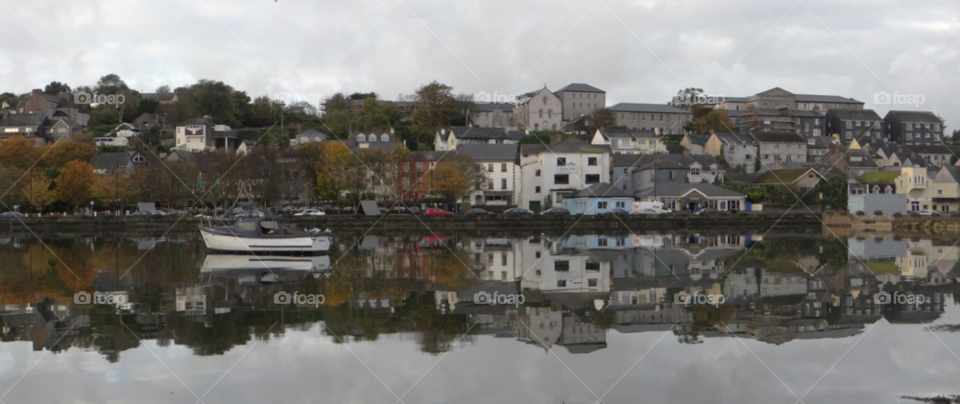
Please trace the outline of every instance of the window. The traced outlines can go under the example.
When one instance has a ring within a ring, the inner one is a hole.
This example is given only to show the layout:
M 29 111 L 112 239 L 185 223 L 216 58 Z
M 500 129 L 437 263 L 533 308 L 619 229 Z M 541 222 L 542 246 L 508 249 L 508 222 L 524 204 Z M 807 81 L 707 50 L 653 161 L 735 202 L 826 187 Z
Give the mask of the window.
M 558 157 L 557 160 L 557 166 L 564 166 L 566 165 L 566 161 L 565 157 Z
M 700 175 L 700 168 L 698 167 L 694 167 L 690 168 L 690 175 L 692 175 L 696 176 Z
M 501 179 L 501 190 L 506 190 L 507 188 L 507 179 Z
M 587 174 L 585 177 L 585 183 L 589 184 L 593 184 L 601 182 L 600 181 L 600 175 L 598 174 Z
M 361 134 L 359 134 L 358 136 L 357 134 L 356 140 L 359 142 L 365 142 L 366 140 L 366 139 L 365 135 Z
M 616 202 L 615 204 L 616 208 L 621 209 L 625 209 L 626 207 L 626 203 L 624 202 Z
M 561 261 L 559 260 L 554 262 L 554 270 L 558 272 L 568 272 L 569 270 L 569 261 L 567 260 L 563 260 Z
M 506 172 L 507 170 L 507 165 L 506 163 L 502 163 L 501 166 L 501 172 Z
M 937 193 L 938 195 L 942 195 L 943 194 L 943 190 L 941 189 L 937 189 Z
M 596 166 L 597 164 L 597 158 L 595 157 L 589 157 L 587 160 L 588 167 L 589 166 Z
M 606 203 L 608 202 L 598 202 L 597 204 L 597 208 L 600 209 L 607 209 L 608 204 Z
M 535 169 L 535 177 L 540 177 L 541 175 L 541 170 L 537 169 L 536 171 Z
M 541 191 L 541 187 L 539 186 L 535 186 L 535 193 L 540 193 Z
M 556 174 L 554 179 L 554 183 L 557 184 L 569 184 L 569 175 L 565 174 Z
M 488 164 L 487 167 L 487 172 L 492 172 L 494 171 L 494 167 L 493 164 Z
M 669 170 L 669 180 L 671 181 L 675 180 L 675 173 L 672 169 L 670 172 Z
M 536 251 L 535 254 L 535 258 L 541 258 L 541 253 L 540 251 Z M 538 274 L 539 276 L 539 273 Z
M 558 280 L 557 283 L 557 287 L 566 287 L 566 280 Z
M 597 279 L 588 279 L 588 287 L 596 287 L 598 282 L 597 283 Z

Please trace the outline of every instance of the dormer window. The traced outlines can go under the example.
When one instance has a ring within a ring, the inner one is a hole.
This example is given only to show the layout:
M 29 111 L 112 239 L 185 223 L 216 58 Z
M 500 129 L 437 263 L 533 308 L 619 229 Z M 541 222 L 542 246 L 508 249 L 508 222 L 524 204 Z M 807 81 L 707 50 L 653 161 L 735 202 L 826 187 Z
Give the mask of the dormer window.
M 385 134 L 382 134 L 381 137 L 381 142 L 389 142 L 389 135 Z
M 366 140 L 366 136 L 362 134 L 358 134 L 360 135 L 357 135 L 356 140 L 359 142 L 365 142 Z
M 376 142 L 377 140 L 377 136 L 373 134 L 372 133 L 369 137 L 368 141 L 371 142 Z

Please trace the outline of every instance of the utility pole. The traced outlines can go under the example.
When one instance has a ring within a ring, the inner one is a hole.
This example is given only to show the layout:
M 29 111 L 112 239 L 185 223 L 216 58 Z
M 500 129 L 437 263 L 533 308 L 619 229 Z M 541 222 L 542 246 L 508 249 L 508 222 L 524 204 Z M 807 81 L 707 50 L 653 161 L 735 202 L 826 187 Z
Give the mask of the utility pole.
M 119 188 L 119 165 L 115 163 L 115 200 L 117 215 L 120 216 L 120 211 L 119 196 L 118 192 Z

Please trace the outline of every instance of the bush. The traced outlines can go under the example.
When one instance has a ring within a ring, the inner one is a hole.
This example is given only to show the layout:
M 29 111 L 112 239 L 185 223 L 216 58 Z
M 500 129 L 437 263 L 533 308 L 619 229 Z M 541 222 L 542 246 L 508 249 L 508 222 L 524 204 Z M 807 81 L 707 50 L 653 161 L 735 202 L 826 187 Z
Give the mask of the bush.
M 951 213 L 951 216 L 954 217 L 960 217 L 960 212 L 955 212 Z
M 842 216 L 846 216 L 850 213 L 846 211 L 841 211 L 838 213 Z
M 864 216 L 865 214 L 865 212 L 861 211 L 857 211 L 856 214 L 858 216 Z
M 828 211 L 825 213 L 829 216 L 832 216 L 836 213 L 832 211 Z
M 882 216 L 884 215 L 883 211 L 879 210 L 877 210 L 873 213 L 877 216 Z
M 898 212 L 895 212 L 893 215 L 893 216 L 898 218 L 901 217 L 902 217 L 902 213 Z
M 909 215 L 912 217 L 917 217 L 921 216 L 916 212 L 911 212 L 913 211 L 909 212 Z

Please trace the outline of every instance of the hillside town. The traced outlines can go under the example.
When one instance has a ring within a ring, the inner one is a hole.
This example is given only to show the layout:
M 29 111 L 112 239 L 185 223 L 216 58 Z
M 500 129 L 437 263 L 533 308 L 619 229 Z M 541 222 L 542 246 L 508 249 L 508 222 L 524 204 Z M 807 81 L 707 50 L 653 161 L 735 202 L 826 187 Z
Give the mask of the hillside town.
M 442 207 L 457 213 L 479 208 L 496 214 L 514 208 L 536 213 L 556 208 L 583 215 L 639 213 L 636 206 L 656 206 L 659 212 L 750 212 L 764 208 L 823 205 L 835 210 L 892 214 L 949 214 L 960 212 L 960 169 L 946 124 L 934 111 L 890 110 L 883 115 L 848 96 L 794 93 L 778 87 L 747 96 L 706 95 L 702 89 L 684 88 L 670 102 L 623 102 L 607 106 L 607 92 L 589 84 L 573 83 L 554 90 L 545 87 L 511 97 L 453 94 L 452 87 L 432 81 L 398 102 L 382 100 L 374 93 L 334 94 L 318 105 L 259 97 L 253 99 L 221 82 L 202 81 L 192 86 L 143 94 L 128 88 L 117 75 L 107 75 L 93 88 L 72 89 L 58 82 L 19 96 L 4 92 L 0 137 L 0 166 L 10 191 L 3 209 L 34 213 L 107 211 L 132 213 L 139 202 L 150 202 L 169 210 L 221 209 L 242 195 L 266 208 L 289 211 L 309 207 L 359 207 L 360 200 L 377 200 L 381 209 Z

